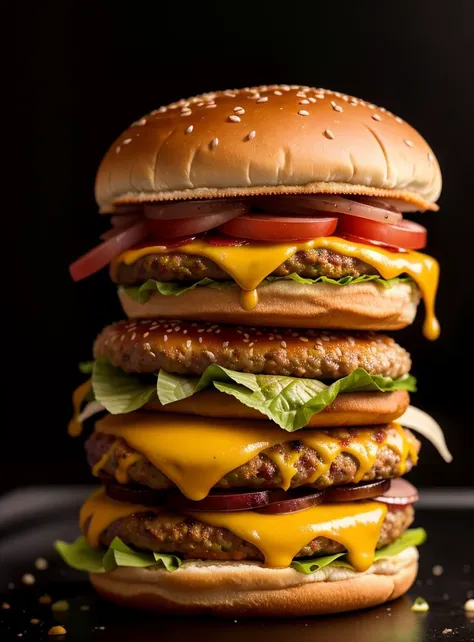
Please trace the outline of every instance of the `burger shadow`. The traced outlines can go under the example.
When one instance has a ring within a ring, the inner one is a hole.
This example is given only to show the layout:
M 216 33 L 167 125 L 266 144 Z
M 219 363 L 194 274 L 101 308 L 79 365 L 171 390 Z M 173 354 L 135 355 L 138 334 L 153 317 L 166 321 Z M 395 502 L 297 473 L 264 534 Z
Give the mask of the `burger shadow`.
M 156 641 L 158 630 L 160 639 L 179 640 L 195 639 L 210 642 L 258 642 L 287 642 L 293 637 L 297 637 L 299 642 L 335 642 L 351 640 L 351 642 L 365 642 L 373 640 L 379 642 L 414 642 L 423 639 L 424 617 L 411 611 L 411 602 L 406 596 L 395 601 L 378 607 L 350 613 L 329 616 L 295 619 L 227 619 L 208 616 L 160 616 L 129 611 L 118 619 L 116 607 L 100 602 L 100 611 L 103 617 L 108 610 L 114 620 L 114 641 L 139 639 L 141 642 Z

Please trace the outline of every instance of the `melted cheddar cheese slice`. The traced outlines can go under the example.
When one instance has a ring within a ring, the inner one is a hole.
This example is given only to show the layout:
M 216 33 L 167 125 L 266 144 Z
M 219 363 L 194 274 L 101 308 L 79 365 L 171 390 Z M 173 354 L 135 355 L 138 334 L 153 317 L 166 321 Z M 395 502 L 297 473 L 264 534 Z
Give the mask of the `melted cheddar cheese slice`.
M 211 260 L 232 277 L 242 290 L 241 301 L 242 307 L 249 310 L 254 308 L 258 302 L 258 294 L 256 289 L 269 274 L 297 252 L 311 249 L 324 248 L 348 256 L 360 259 L 377 269 L 383 278 L 388 279 L 407 274 L 415 281 L 421 291 L 425 306 L 426 317 L 423 330 L 426 337 L 433 340 L 438 337 L 440 331 L 434 308 L 439 276 L 439 266 L 436 260 L 424 254 L 412 251 L 396 252 L 335 237 L 322 237 L 301 242 L 275 244 L 252 242 L 245 246 L 214 246 L 199 238 L 176 248 L 169 248 L 161 246 L 149 246 L 124 252 L 112 262 L 112 272 L 116 273 L 118 265 L 122 263 L 131 265 L 144 256 L 155 254 L 183 253 L 203 257 Z
M 222 418 L 206 418 L 183 415 L 161 414 L 150 412 L 135 412 L 123 415 L 108 415 L 96 423 L 95 431 L 124 439 L 139 455 L 134 454 L 125 460 L 121 460 L 116 476 L 118 483 L 128 483 L 127 471 L 142 455 L 171 480 L 189 498 L 196 501 L 202 500 L 219 480 L 246 463 L 263 451 L 277 444 L 289 442 L 300 442 L 316 451 L 321 461 L 315 472 L 314 480 L 328 472 L 332 464 L 341 453 L 350 453 L 359 464 L 355 480 L 357 484 L 373 466 L 380 450 L 385 445 L 399 455 L 399 475 L 404 473 L 408 455 L 416 464 L 417 458 L 416 443 L 413 437 L 398 424 L 390 425 L 395 429 L 387 433 L 379 431 L 382 441 L 374 440 L 375 427 L 353 430 L 300 430 L 296 434 L 283 431 L 269 421 L 234 420 Z M 298 445 L 294 449 L 290 447 L 284 455 L 277 450 L 267 453 L 280 471 L 282 489 L 288 489 L 297 470 L 295 465 L 298 459 Z M 98 474 L 112 450 L 113 445 L 94 468 L 93 473 Z
M 190 516 L 212 526 L 224 528 L 257 547 L 264 556 L 266 566 L 277 568 L 287 567 L 298 553 L 316 537 L 326 537 L 337 542 L 346 548 L 348 560 L 357 571 L 367 570 L 372 564 L 376 547 L 387 511 L 386 505 L 375 501 L 323 504 L 297 512 L 274 515 L 266 515 L 251 511 L 228 513 L 192 512 Z M 138 513 L 155 513 L 157 522 L 180 522 L 184 517 L 168 513 L 159 509 L 116 501 L 108 497 L 103 489 L 99 489 L 85 503 L 81 510 L 80 524 L 89 545 L 95 548 L 100 547 L 100 534 L 116 520 Z

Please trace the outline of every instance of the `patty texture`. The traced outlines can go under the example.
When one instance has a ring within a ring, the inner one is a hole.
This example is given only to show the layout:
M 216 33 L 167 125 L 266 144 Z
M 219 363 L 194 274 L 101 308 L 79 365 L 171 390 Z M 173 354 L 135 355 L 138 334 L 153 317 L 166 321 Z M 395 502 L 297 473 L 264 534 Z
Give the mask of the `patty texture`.
M 342 453 L 338 455 L 327 472 L 318 476 L 317 471 L 323 464 L 317 452 L 312 448 L 295 438 L 294 440 L 281 443 L 263 451 L 245 464 L 230 472 L 216 484 L 216 488 L 281 488 L 283 484 L 281 473 L 274 459 L 279 460 L 282 456 L 285 461 L 292 461 L 295 471 L 290 487 L 294 488 L 306 485 L 318 489 L 323 489 L 333 485 L 352 484 L 359 467 L 359 462 L 352 454 Z M 89 465 L 93 468 L 105 455 L 109 453 L 97 474 L 107 479 L 114 476 L 122 461 L 131 459 L 137 452 L 122 439 L 96 431 L 88 439 L 85 446 Z M 377 427 L 372 430 L 371 439 L 378 447 L 377 457 L 373 466 L 363 477 L 361 481 L 369 481 L 394 478 L 409 471 L 416 463 L 408 456 L 404 470 L 400 470 L 400 455 L 386 444 L 387 438 L 397 430 L 393 427 Z M 157 490 L 175 488 L 175 484 L 143 456 L 128 469 L 129 481 Z M 348 442 L 357 435 L 358 429 L 344 429 L 331 429 L 330 435 Z M 420 443 L 411 432 L 405 429 L 404 434 L 414 445 L 417 452 L 420 448 Z
M 162 369 L 171 373 L 195 375 L 202 374 L 208 366 L 215 364 L 240 372 L 324 379 L 338 379 L 361 367 L 370 373 L 397 378 L 409 372 L 411 365 L 410 355 L 389 336 L 368 332 L 341 332 L 309 329 L 302 330 L 222 325 L 199 322 L 160 320 L 143 320 L 139 321 L 121 321 L 106 327 L 97 338 L 94 347 L 94 358 L 108 360 L 113 365 L 131 373 L 155 373 Z
M 111 273 L 113 281 L 122 285 L 131 285 L 140 284 L 149 279 L 154 279 L 160 281 L 176 281 L 193 282 L 198 281 L 206 277 L 217 281 L 232 280 L 234 279 L 210 259 L 202 257 L 180 253 L 163 255 L 151 254 L 141 258 L 131 265 L 120 263 Z M 324 248 L 320 248 L 297 252 L 274 271 L 271 276 L 284 276 L 294 273 L 306 278 L 315 278 L 322 276 L 338 279 L 347 276 L 357 277 L 366 274 L 378 274 L 377 270 L 368 264 L 358 259 L 340 254 Z
M 135 548 L 157 552 L 178 553 L 187 558 L 195 558 L 225 560 L 262 560 L 263 556 L 256 547 L 224 528 L 211 526 L 191 517 L 170 515 L 168 519 L 156 515 L 151 512 L 136 514 L 117 520 L 102 532 L 100 539 L 101 545 L 108 546 L 116 536 L 127 544 Z M 405 508 L 388 511 L 382 527 L 377 549 L 389 544 L 399 537 L 413 523 L 414 511 L 412 505 Z M 335 541 L 325 537 L 317 537 L 297 553 L 296 557 L 331 555 L 346 551 L 344 547 Z

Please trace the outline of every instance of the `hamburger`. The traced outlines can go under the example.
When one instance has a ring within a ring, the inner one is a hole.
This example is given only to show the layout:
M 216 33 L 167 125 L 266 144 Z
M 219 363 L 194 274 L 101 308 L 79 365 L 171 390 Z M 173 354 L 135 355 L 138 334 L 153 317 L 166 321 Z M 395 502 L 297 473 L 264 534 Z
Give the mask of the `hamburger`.
M 102 236 L 102 243 L 71 265 L 71 276 L 78 281 L 108 265 L 126 318 L 104 328 L 94 342 L 93 361 L 80 365 L 89 378 L 74 392 L 70 434 L 78 435 L 85 420 L 100 413 L 85 444 L 88 464 L 102 486 L 85 502 L 80 515 L 81 537 L 73 543 L 57 542 L 57 549 L 69 565 L 88 572 L 97 592 L 120 604 L 162 612 L 281 617 L 341 612 L 376 605 L 405 594 L 416 578 L 418 547 L 425 539 L 424 530 L 412 527 L 417 490 L 401 477 L 417 465 L 420 443 L 412 429 L 430 439 L 448 462 L 451 458 L 439 425 L 409 403 L 416 386 L 409 355 L 387 332 L 412 324 L 421 298 L 425 309 L 424 335 L 435 340 L 440 332 L 434 309 L 438 277 L 438 262 L 423 253 L 427 230 L 403 214 L 435 209 L 441 186 L 440 166 L 425 140 L 409 125 L 383 108 L 337 92 L 300 86 L 275 85 L 205 94 L 162 107 L 133 123 L 107 151 L 96 177 L 96 200 L 110 227 Z

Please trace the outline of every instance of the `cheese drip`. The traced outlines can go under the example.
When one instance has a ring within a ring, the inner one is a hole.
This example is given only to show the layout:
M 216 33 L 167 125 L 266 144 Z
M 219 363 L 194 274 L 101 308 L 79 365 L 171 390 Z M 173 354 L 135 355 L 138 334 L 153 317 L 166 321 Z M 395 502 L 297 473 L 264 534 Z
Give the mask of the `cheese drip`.
M 297 512 L 277 515 L 267 515 L 249 511 L 229 513 L 192 512 L 191 516 L 209 525 L 226 529 L 258 548 L 265 558 L 265 566 L 279 568 L 287 567 L 302 548 L 318 537 L 326 537 L 337 542 L 346 548 L 348 560 L 357 571 L 365 571 L 372 564 L 376 547 L 384 520 L 388 510 L 386 505 L 373 501 L 324 504 Z M 182 516 L 162 512 L 159 508 L 154 508 L 123 502 L 118 502 L 108 497 L 103 489 L 99 489 L 85 503 L 80 512 L 80 525 L 90 546 L 97 549 L 100 545 L 100 534 L 116 520 L 138 513 L 156 513 L 156 520 L 168 523 L 182 521 Z
M 349 453 L 358 461 L 359 465 L 355 480 L 357 484 L 373 466 L 381 448 L 387 446 L 396 452 L 400 458 L 398 474 L 404 474 L 408 455 L 416 464 L 417 456 L 414 438 L 398 424 L 390 424 L 396 430 L 389 433 L 379 432 L 384 438 L 378 441 L 374 438 L 375 428 L 349 430 L 345 429 L 317 430 L 302 430 L 297 433 L 286 433 L 270 422 L 198 417 L 179 415 L 138 412 L 121 415 L 108 415 L 96 423 L 95 431 L 124 439 L 128 445 L 147 459 L 166 476 L 190 499 L 198 501 L 206 497 L 211 489 L 225 476 L 276 444 L 286 444 L 285 452 L 273 451 L 265 453 L 277 466 L 280 472 L 282 489 L 287 490 L 297 470 L 296 466 L 299 455 L 297 444 L 293 449 L 291 442 L 299 441 L 316 451 L 321 461 L 310 483 L 328 472 L 332 464 L 341 453 Z M 121 461 L 116 480 L 121 483 L 128 479 L 127 470 L 138 460 L 133 456 Z M 99 474 L 101 467 L 94 466 L 94 473 Z
M 384 279 L 394 278 L 407 273 L 417 284 L 421 292 L 425 306 L 425 320 L 423 328 L 424 335 L 429 339 L 434 340 L 439 336 L 440 330 L 435 314 L 435 301 L 439 277 L 439 264 L 433 257 L 414 251 L 396 252 L 335 237 L 321 237 L 308 241 L 276 244 L 252 242 L 245 246 L 213 246 L 200 239 L 184 244 L 177 249 L 160 246 L 150 246 L 134 250 L 128 250 L 115 259 L 112 264 L 112 273 L 116 275 L 120 263 L 131 265 L 144 256 L 152 254 L 168 254 L 176 252 L 204 257 L 211 260 L 232 277 L 242 290 L 241 303 L 243 308 L 249 310 L 254 308 L 258 302 L 257 288 L 266 277 L 297 252 L 312 249 L 323 248 L 364 261 L 376 269 Z
M 77 417 L 79 416 L 81 405 L 85 397 L 92 387 L 91 379 L 89 379 L 77 387 L 74 391 L 72 396 L 73 414 L 72 418 L 68 424 L 68 434 L 72 437 L 78 437 L 82 432 L 82 422 L 78 421 Z

